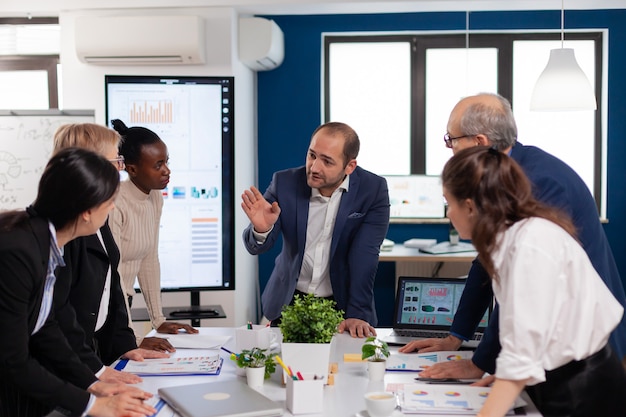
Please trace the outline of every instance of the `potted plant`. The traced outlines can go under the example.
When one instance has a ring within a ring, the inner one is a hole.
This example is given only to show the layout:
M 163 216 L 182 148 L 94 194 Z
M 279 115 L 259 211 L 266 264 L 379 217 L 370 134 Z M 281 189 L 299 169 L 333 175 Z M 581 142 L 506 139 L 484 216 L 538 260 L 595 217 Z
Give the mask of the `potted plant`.
M 262 385 L 264 379 L 270 378 L 271 374 L 275 372 L 276 366 L 274 359 L 275 354 L 271 353 L 267 353 L 267 349 L 261 349 L 256 346 L 249 350 L 243 350 L 238 354 L 232 353 L 230 359 L 234 361 L 239 368 L 245 368 L 248 385 L 252 387 L 257 387 Z
M 386 360 L 390 354 L 389 348 L 387 343 L 375 337 L 368 337 L 362 346 L 362 360 L 368 360 L 368 372 L 370 380 L 375 381 L 380 381 L 384 379 L 384 375 L 386 368 Z
M 330 355 L 330 343 L 337 331 L 337 327 L 343 320 L 343 310 L 337 310 L 335 301 L 308 294 L 304 296 L 296 295 L 292 304 L 283 307 L 281 323 L 279 325 L 282 335 L 281 353 L 283 361 L 295 371 L 299 371 L 303 373 L 311 374 L 326 378 L 328 374 L 328 370 Z

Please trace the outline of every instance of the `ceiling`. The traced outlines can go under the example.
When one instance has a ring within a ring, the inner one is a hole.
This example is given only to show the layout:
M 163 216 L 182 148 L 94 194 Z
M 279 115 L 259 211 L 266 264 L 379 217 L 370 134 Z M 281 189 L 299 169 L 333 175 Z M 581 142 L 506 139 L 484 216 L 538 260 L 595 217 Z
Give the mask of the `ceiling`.
M 269 15 L 292 14 L 333 14 L 356 13 L 380 13 L 438 11 L 518 10 L 560 9 L 563 1 L 566 9 L 619 9 L 626 8 L 626 0 L 454 0 L 320 0 L 316 1 L 306 0 L 1 0 L 0 5 L 0 17 L 27 17 L 58 16 L 61 11 L 70 11 L 104 9 L 155 8 L 226 7 L 235 9 L 241 14 L 265 14 Z

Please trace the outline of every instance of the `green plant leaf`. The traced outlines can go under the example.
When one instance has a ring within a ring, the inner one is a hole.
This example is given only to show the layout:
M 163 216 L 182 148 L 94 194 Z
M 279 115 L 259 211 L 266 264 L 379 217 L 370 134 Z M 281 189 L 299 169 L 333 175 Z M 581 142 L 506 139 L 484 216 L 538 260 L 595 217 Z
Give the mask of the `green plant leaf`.
M 375 337 L 368 337 L 362 346 L 362 359 L 367 359 L 373 361 L 384 361 L 390 354 L 389 348 L 387 343 Z
M 262 349 L 255 347 L 249 350 L 243 350 L 238 354 L 231 354 L 230 359 L 234 361 L 239 368 L 256 367 L 256 368 L 265 366 L 265 379 L 267 379 L 276 371 L 276 366 L 273 357 L 277 354 L 271 353 L 266 353 L 268 349 Z
M 315 296 L 310 293 L 304 296 L 296 295 L 292 305 L 284 306 L 282 310 L 282 318 L 279 327 L 283 335 L 283 341 L 289 343 L 329 343 L 337 330 L 337 326 L 343 321 L 343 317 L 344 311 L 336 309 L 336 302 Z

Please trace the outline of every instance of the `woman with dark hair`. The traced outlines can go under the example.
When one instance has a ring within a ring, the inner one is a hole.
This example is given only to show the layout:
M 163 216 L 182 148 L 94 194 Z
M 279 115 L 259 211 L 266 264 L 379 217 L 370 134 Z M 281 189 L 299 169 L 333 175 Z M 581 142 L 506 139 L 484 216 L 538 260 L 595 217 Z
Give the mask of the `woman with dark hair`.
M 61 248 L 75 238 L 94 234 L 104 223 L 110 210 L 114 207 L 114 200 L 119 184 L 119 174 L 109 161 L 91 152 L 76 148 L 69 148 L 55 155 L 49 162 L 42 175 L 35 202 L 24 211 L 13 211 L 0 214 L 0 326 L 10 337 L 6 338 L 0 353 L 0 415 L 15 417 L 40 417 L 58 406 L 73 415 L 112 416 L 148 416 L 156 411 L 142 401 L 152 396 L 134 387 L 98 381 L 93 372 L 73 352 L 55 320 L 52 307 L 55 281 L 54 269 L 64 266 Z
M 463 239 L 471 239 L 479 254 L 479 259 L 491 277 L 493 290 L 500 309 L 500 326 L 499 338 L 502 348 L 496 362 L 495 382 L 479 416 L 504 416 L 524 387 L 544 416 L 623 416 L 626 409 L 626 373 L 607 342 L 610 334 L 621 320 L 623 309 L 597 274 L 583 249 L 574 236 L 574 227 L 566 215 L 539 202 L 533 198 L 530 183 L 519 166 L 507 155 L 489 147 L 473 147 L 457 152 L 445 165 L 442 175 L 444 195 L 448 203 L 447 215 Z
M 121 183 L 119 195 L 116 200 L 116 210 L 111 214 L 110 225 L 114 238 L 119 248 L 121 257 L 119 268 L 123 289 L 127 297 L 130 317 L 130 308 L 134 294 L 134 283 L 137 278 L 142 292 L 153 327 L 160 333 L 176 333 L 182 329 L 189 333 L 199 332 L 189 325 L 176 322 L 167 322 L 162 312 L 160 274 L 160 265 L 158 255 L 159 229 L 163 203 L 162 190 L 169 184 L 170 170 L 168 166 L 169 158 L 166 144 L 152 131 L 143 127 L 128 127 L 119 119 L 112 120 L 113 128 L 123 137 L 119 152 L 125 159 L 126 170 L 129 178 Z M 147 349 L 174 351 L 170 343 L 164 338 L 144 338 L 140 346 Z

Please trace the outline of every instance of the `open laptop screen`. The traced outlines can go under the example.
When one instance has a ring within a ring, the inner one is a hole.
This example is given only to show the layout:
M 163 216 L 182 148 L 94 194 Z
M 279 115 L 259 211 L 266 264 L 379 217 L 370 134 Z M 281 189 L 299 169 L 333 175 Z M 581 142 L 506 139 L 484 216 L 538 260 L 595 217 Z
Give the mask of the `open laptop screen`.
M 398 284 L 394 328 L 445 330 L 449 330 L 455 315 L 465 284 L 465 278 L 436 278 L 400 277 Z M 489 313 L 487 310 L 479 325 L 483 329 L 487 326 Z

